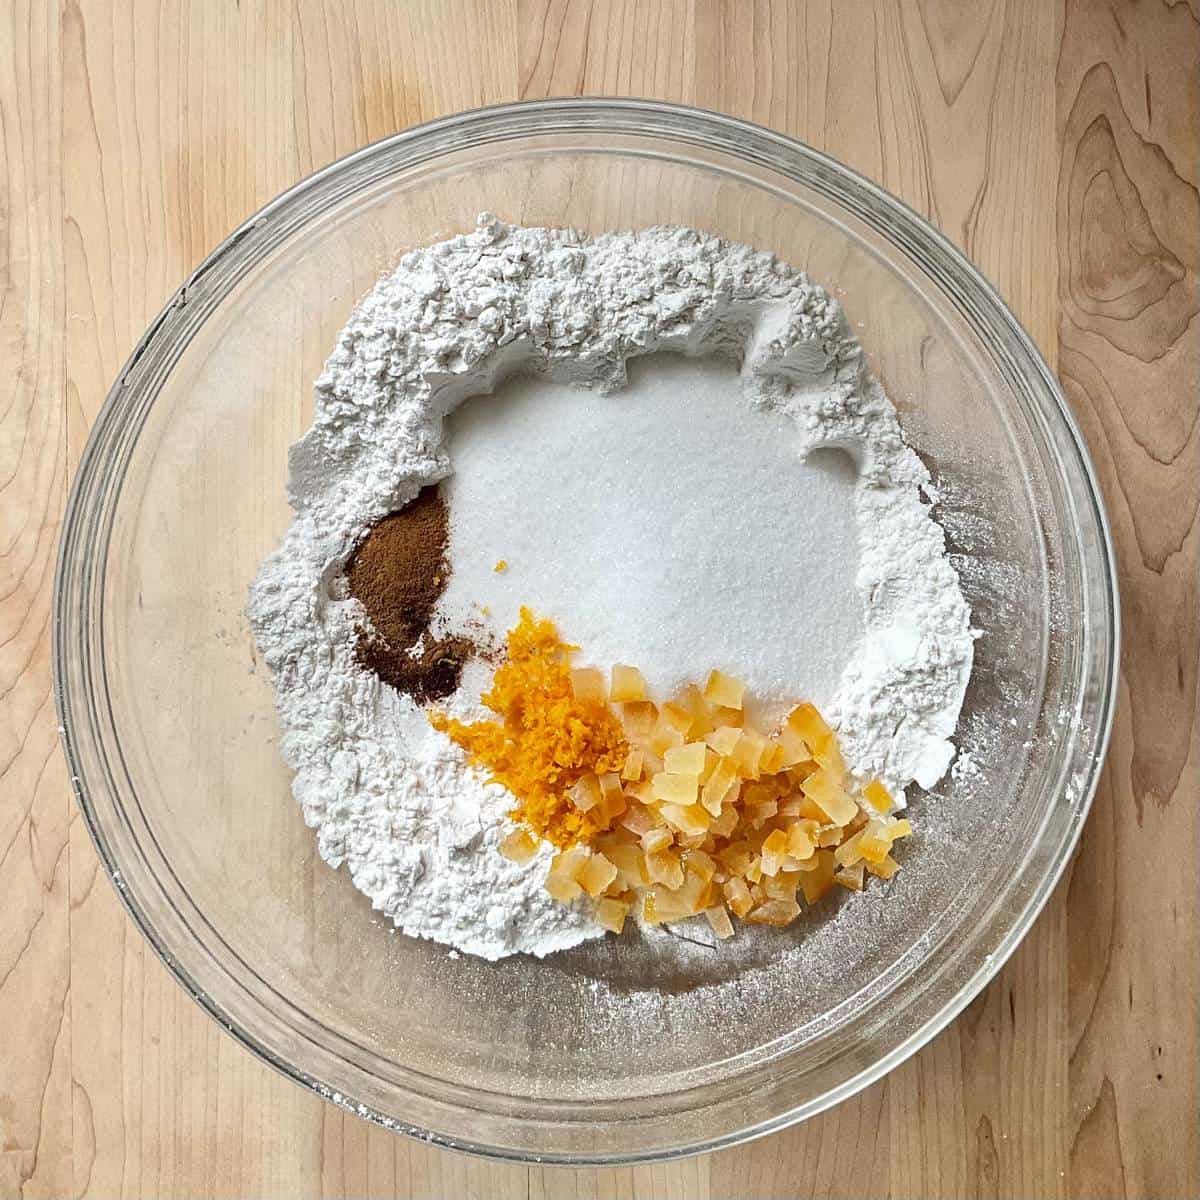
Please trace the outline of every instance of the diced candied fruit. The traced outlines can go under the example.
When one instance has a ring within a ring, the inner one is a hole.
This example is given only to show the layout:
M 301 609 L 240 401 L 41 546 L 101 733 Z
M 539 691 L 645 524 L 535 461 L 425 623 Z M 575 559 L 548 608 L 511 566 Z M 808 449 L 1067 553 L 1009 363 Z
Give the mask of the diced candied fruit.
M 562 903 L 569 903 L 582 895 L 582 889 L 579 883 L 572 879 L 562 875 L 551 872 L 547 876 L 544 886 L 545 890 L 556 900 Z
M 634 800 L 620 818 L 621 827 L 640 837 L 658 826 L 658 818 L 639 802 Z
M 629 804 L 629 798 L 621 791 L 602 795 L 601 803 L 593 810 L 593 815 L 597 816 L 605 828 L 611 826 L 612 822 L 625 813 Z
M 646 743 L 648 749 L 657 756 L 663 757 L 669 749 L 683 745 L 684 739 L 682 732 L 668 722 L 665 716 L 660 716 Z
M 620 934 L 631 907 L 630 903 L 610 898 L 603 898 L 596 904 L 595 915 L 598 923 L 609 932 Z
M 836 847 L 834 851 L 836 862 L 843 867 L 851 866 L 859 862 L 863 857 L 861 846 L 863 838 L 863 831 L 859 831 L 848 838 Z
M 806 702 L 799 705 L 792 711 L 787 720 L 787 725 L 804 739 L 811 751 L 815 751 L 832 737 L 832 731 L 814 705 Z
M 817 903 L 832 887 L 836 864 L 833 853 L 828 850 L 818 850 L 815 856 L 817 861 L 816 869 L 801 874 L 801 886 L 807 903 L 811 905 Z
M 745 723 L 745 714 L 741 709 L 719 706 L 714 706 L 712 710 L 712 718 L 715 726 L 742 728 Z
M 722 810 L 720 814 L 714 818 L 709 831 L 711 835 L 722 838 L 727 838 L 731 836 L 736 828 L 740 817 L 736 806 L 732 803 L 728 803 Z
M 736 799 L 740 785 L 740 779 L 734 767 L 726 760 L 721 760 L 701 789 L 701 802 L 715 816 L 719 816 L 723 805 L 730 804 Z
M 912 827 L 910 822 L 906 819 L 898 819 L 885 827 L 889 838 L 893 841 L 912 835 Z
M 588 847 L 577 844 L 555 855 L 552 860 L 550 870 L 552 874 L 560 875 L 569 880 L 577 880 L 591 853 Z
M 859 838 L 859 850 L 861 857 L 869 863 L 880 863 L 890 852 L 891 840 L 887 835 L 882 825 L 873 821 L 855 836 Z
M 870 873 L 886 880 L 891 878 L 899 869 L 900 864 L 888 854 L 883 860 L 877 863 L 869 862 L 865 863 L 866 868 Z
M 617 877 L 619 869 L 602 853 L 598 852 L 589 859 L 578 875 L 577 881 L 590 896 L 597 897 L 604 893 Z
M 836 871 L 834 877 L 835 881 L 850 890 L 861 891 L 863 887 L 864 877 L 864 868 L 862 862 L 850 867 L 842 867 Z
M 724 725 L 710 731 L 706 736 L 705 740 L 719 755 L 726 757 L 732 753 L 741 735 L 741 727 Z
M 606 772 L 598 776 L 598 781 L 601 798 L 608 801 L 613 795 L 620 795 L 623 789 L 620 775 L 614 772 Z
M 769 834 L 762 845 L 761 862 L 763 873 L 769 876 L 775 876 L 780 869 L 787 852 L 788 842 L 787 835 L 781 830 L 776 829 Z
M 649 701 L 635 701 L 622 704 L 622 720 L 628 736 L 637 739 L 644 739 L 650 735 L 658 718 L 658 710 L 656 705 Z
M 705 834 L 712 820 L 711 814 L 699 804 L 682 805 L 671 803 L 663 803 L 660 807 L 660 812 L 666 822 L 685 835 Z
M 699 776 L 705 769 L 707 748 L 704 742 L 691 742 L 667 750 L 664 756 L 664 764 L 666 771 L 674 774 Z
M 646 860 L 647 870 L 652 880 L 669 888 L 678 888 L 684 883 L 684 871 L 678 854 L 668 848 L 647 853 Z
M 753 905 L 753 899 L 750 891 L 744 879 L 739 875 L 728 880 L 721 886 L 730 909 L 740 918 L 744 918 Z
M 665 827 L 659 826 L 648 831 L 640 836 L 641 845 L 646 854 L 656 853 L 669 847 L 673 841 L 673 836 L 671 831 Z
M 628 782 L 635 782 L 641 779 L 644 753 L 641 748 L 630 748 L 621 772 L 621 779 Z
M 661 801 L 681 805 L 690 805 L 696 802 L 698 791 L 698 776 L 694 774 L 674 774 L 667 772 L 659 772 L 652 777 L 653 797 Z
M 604 853 L 617 868 L 621 882 L 631 887 L 644 886 L 650 882 L 649 876 L 646 870 L 644 855 L 638 845 L 628 843 L 609 846 Z
M 595 668 L 571 668 L 570 673 L 571 688 L 576 700 L 583 702 L 605 702 L 607 698 L 604 678 L 602 672 Z
M 705 917 L 716 936 L 723 940 L 732 936 L 734 932 L 728 913 L 723 904 L 718 904 L 704 910 Z
M 745 919 L 750 923 L 771 925 L 781 927 L 788 925 L 800 912 L 799 906 L 794 900 L 780 899 L 768 899 L 751 910 Z
M 876 811 L 883 813 L 889 812 L 892 808 L 893 800 L 887 789 L 880 781 L 876 779 L 867 784 L 863 791 L 863 796 Z
M 716 857 L 732 876 L 745 876 L 750 867 L 753 857 L 753 850 L 747 841 L 737 841 L 717 851 Z
M 854 801 L 846 792 L 839 781 L 823 767 L 805 779 L 802 786 L 805 795 L 821 808 L 830 820 L 840 825 L 847 825 L 859 811 Z
M 538 850 L 538 842 L 528 831 L 522 828 L 517 828 L 508 834 L 499 844 L 499 851 L 505 857 L 518 864 L 523 864 L 531 860 Z
M 611 669 L 611 679 L 609 693 L 609 700 L 614 703 L 627 703 L 647 700 L 647 696 L 645 679 L 641 671 L 636 667 L 620 664 L 614 664 Z
M 757 780 L 760 776 L 760 765 L 762 753 L 766 744 L 766 739 L 755 731 L 744 727 L 729 759 L 745 779 Z
M 759 769 L 762 774 L 773 775 L 782 770 L 785 765 L 784 760 L 786 756 L 783 746 L 777 740 L 769 739 L 760 756 Z
M 693 849 L 688 852 L 685 857 L 687 869 L 694 871 L 706 881 L 711 880 L 717 871 L 717 863 L 709 854 L 700 849 Z
M 680 704 L 673 702 L 668 702 L 662 706 L 661 718 L 682 735 L 687 735 L 693 723 L 693 715 Z
M 770 898 L 794 900 L 797 889 L 800 883 L 801 875 L 799 871 L 780 870 L 773 876 L 765 876 L 762 883 L 763 890 L 766 896 Z
M 589 773 L 581 777 L 572 787 L 569 794 L 574 807 L 581 812 L 588 812 L 600 802 L 601 792 L 599 781 L 594 774 Z
M 791 767 L 811 759 L 811 751 L 803 737 L 789 725 L 785 725 L 778 735 L 777 741 L 783 752 L 782 767 Z
M 711 704 L 738 710 L 742 709 L 745 684 L 719 670 L 713 670 L 709 675 L 703 694 L 705 699 Z
M 815 852 L 815 847 L 808 830 L 801 823 L 796 823 L 789 828 L 787 836 L 787 853 L 789 857 L 799 860 L 806 860 Z

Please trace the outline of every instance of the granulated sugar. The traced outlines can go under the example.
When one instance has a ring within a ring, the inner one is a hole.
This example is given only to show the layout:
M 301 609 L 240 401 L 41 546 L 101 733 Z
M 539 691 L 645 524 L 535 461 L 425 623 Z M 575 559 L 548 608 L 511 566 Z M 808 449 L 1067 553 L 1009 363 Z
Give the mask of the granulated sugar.
M 450 579 L 438 609 L 450 631 L 462 629 L 485 608 L 498 631 L 515 625 L 521 604 L 552 616 L 566 638 L 584 647 L 579 661 L 637 663 L 654 693 L 665 697 L 703 670 L 719 666 L 744 680 L 756 698 L 774 702 L 775 715 L 801 695 L 825 708 L 834 699 L 840 675 L 863 637 L 862 608 L 855 584 L 858 567 L 854 465 L 848 456 L 832 451 L 803 460 L 794 422 L 756 406 L 745 397 L 734 364 L 714 358 L 698 360 L 665 354 L 631 364 L 629 385 L 608 395 L 539 380 L 512 380 L 497 396 L 464 404 L 448 421 L 448 445 L 455 472 L 443 485 L 451 515 Z M 508 569 L 493 570 L 502 555 Z
M 589 239 L 571 230 L 521 229 L 483 217 L 476 232 L 407 255 L 354 312 L 317 383 L 314 426 L 291 452 L 289 492 L 296 519 L 253 585 L 248 615 L 274 683 L 294 792 L 329 864 L 347 866 L 354 882 L 401 930 L 492 959 L 520 951 L 543 955 L 600 934 L 587 907 L 559 905 L 542 890 L 549 850 L 520 867 L 497 853 L 513 798 L 469 767 L 458 749 L 429 726 L 424 710 L 365 670 L 354 652 L 365 612 L 345 589 L 344 565 L 371 525 L 449 475 L 451 581 L 440 610 L 449 624 L 492 604 L 498 629 L 518 601 L 535 604 L 594 660 L 633 661 L 665 684 L 721 664 L 778 701 L 823 696 L 851 769 L 883 780 L 899 798 L 912 780 L 927 788 L 945 772 L 972 659 L 968 611 L 925 499 L 931 483 L 833 298 L 774 256 L 687 229 L 661 228 Z M 455 715 L 473 716 L 485 667 L 475 664 L 446 704 Z M 630 361 L 664 351 L 710 360 L 702 365 L 654 358 L 633 366 L 634 388 L 621 395 Z M 657 439 L 680 478 L 646 478 L 663 467 L 644 439 Z M 523 373 L 537 380 L 489 402 L 498 384 Z M 819 458 L 830 448 L 848 451 L 858 474 Z M 530 476 L 528 489 L 510 486 L 514 468 Z M 488 574 L 500 557 L 512 563 L 503 575 Z M 460 420 L 445 420 L 469 396 Z

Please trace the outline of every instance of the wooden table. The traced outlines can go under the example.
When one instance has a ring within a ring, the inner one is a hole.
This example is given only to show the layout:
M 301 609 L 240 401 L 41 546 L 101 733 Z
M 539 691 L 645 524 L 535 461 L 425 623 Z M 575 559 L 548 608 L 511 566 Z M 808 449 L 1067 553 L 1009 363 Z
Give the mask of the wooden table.
M 1200 1192 L 1197 1164 L 1197 521 L 1200 438 L 1196 387 L 1200 159 L 1196 127 L 1200 0 L 990 0 L 660 0 L 240 0 L 8 0 L 0 14 L 1 277 L 0 285 L 0 681 L 0 1196 L 226 1196 L 1117 1197 L 1192 1198 Z M 865 172 L 927 215 L 993 279 L 1057 369 L 1092 449 L 1119 549 L 1125 623 L 1120 705 L 1108 767 L 1074 865 L 1018 953 L 958 1022 L 887 1079 L 817 1120 L 740 1149 L 657 1168 L 575 1172 L 489 1165 L 391 1136 L 331 1107 L 260 1065 L 203 1015 L 151 954 L 103 877 L 73 801 L 58 744 L 50 681 L 49 622 L 54 554 L 69 478 L 109 383 L 148 321 L 195 263 L 240 220 L 298 178 L 369 141 L 450 111 L 511 99 L 582 93 L 642 95 L 691 102 L 753 119 L 802 138 Z

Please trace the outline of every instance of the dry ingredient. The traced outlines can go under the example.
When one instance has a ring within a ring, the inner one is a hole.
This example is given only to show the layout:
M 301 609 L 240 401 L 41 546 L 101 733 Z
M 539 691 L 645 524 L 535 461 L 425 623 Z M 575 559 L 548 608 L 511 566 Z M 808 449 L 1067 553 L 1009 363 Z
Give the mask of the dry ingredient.
M 599 828 L 592 816 L 570 801 L 569 790 L 581 779 L 621 770 L 628 750 L 620 721 L 612 714 L 602 693 L 583 691 L 568 663 L 573 648 L 562 643 L 552 622 L 535 619 L 526 608 L 509 636 L 507 660 L 496 672 L 491 688 L 480 701 L 501 717 L 500 722 L 465 723 L 436 712 L 430 722 L 487 767 L 490 779 L 506 788 L 517 800 L 509 817 L 532 828 L 537 835 L 560 847 L 591 837 Z
M 798 704 L 775 735 L 765 735 L 746 719 L 744 682 L 714 669 L 703 690 L 691 683 L 661 707 L 649 698 L 640 669 L 614 664 L 609 681 L 597 668 L 568 666 L 574 647 L 561 642 L 553 624 L 522 609 L 520 623 L 509 633 L 509 661 L 482 700 L 501 720 L 462 723 L 431 712 L 432 726 L 445 732 L 518 801 L 509 816 L 521 825 L 500 843 L 500 852 L 519 865 L 533 858 L 541 836 L 563 847 L 553 860 L 544 887 L 561 904 L 592 897 L 597 923 L 619 934 L 632 910 L 649 926 L 703 916 L 722 941 L 735 933 L 729 913 L 750 924 L 787 926 L 800 914 L 799 893 L 813 906 L 836 884 L 861 892 L 865 872 L 888 880 L 900 867 L 889 851 L 912 831 L 909 821 L 889 816 L 893 798 L 878 779 L 860 787 L 849 774 L 835 734 L 812 703 Z
M 461 748 L 430 727 L 423 708 L 364 669 L 356 651 L 365 607 L 340 588 L 346 564 L 373 525 L 452 472 L 444 417 L 467 397 L 486 397 L 504 378 L 523 372 L 604 392 L 624 386 L 628 360 L 660 350 L 737 359 L 741 394 L 728 397 L 749 430 L 763 413 L 786 421 L 796 456 L 796 488 L 805 487 L 805 455 L 828 445 L 848 450 L 855 458 L 854 513 L 863 632 L 826 710 L 854 775 L 880 780 L 900 807 L 911 780 L 928 787 L 944 773 L 973 655 L 967 609 L 924 497 L 934 497 L 927 471 L 904 442 L 894 410 L 870 372 L 835 300 L 774 256 L 690 230 L 663 228 L 589 238 L 574 231 L 512 228 L 489 217 L 472 233 L 406 255 L 354 312 L 317 383 L 314 426 L 290 452 L 289 496 L 296 515 L 279 548 L 267 558 L 251 591 L 249 619 L 276 688 L 284 758 L 295 772 L 293 790 L 329 864 L 347 866 L 356 885 L 400 928 L 491 959 L 516 952 L 548 954 L 603 932 L 588 904 L 560 904 L 543 890 L 554 851 L 543 843 L 526 863 L 511 862 L 497 848 L 511 833 L 512 794 L 469 765 Z M 443 699 L 448 717 L 470 723 L 485 715 L 475 699 L 485 682 L 468 663 L 459 689 Z M 516 580 L 531 564 L 506 546 L 494 544 L 483 568 L 491 580 Z M 748 456 L 735 493 L 718 478 L 704 502 L 727 509 L 745 503 L 755 462 Z M 695 588 L 722 580 L 721 546 L 695 557 Z M 779 594 L 778 605 L 793 607 L 799 636 L 814 598 Z M 693 638 L 693 658 L 723 661 L 703 630 Z M 757 512 L 739 526 L 752 539 L 763 531 Z M 501 550 L 518 566 L 498 575 L 491 570 Z M 733 462 L 741 449 L 735 438 L 722 445 Z M 663 512 L 659 526 L 668 538 L 674 513 Z M 564 404 L 563 423 L 577 415 Z M 672 502 L 696 505 L 686 493 Z

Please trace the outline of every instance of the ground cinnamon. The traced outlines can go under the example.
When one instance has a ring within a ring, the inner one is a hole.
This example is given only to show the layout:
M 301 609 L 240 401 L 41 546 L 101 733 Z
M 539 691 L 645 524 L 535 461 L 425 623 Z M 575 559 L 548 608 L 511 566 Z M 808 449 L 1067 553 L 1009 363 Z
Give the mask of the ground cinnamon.
M 356 650 L 359 661 L 389 685 L 423 703 L 443 698 L 457 689 L 463 665 L 476 649 L 466 637 L 432 638 L 429 631 L 436 604 L 446 585 L 449 568 L 447 559 L 448 511 L 436 485 L 423 488 L 416 498 L 403 508 L 381 519 L 369 532 L 348 562 L 347 575 L 351 594 L 363 605 L 371 625 L 360 632 Z

